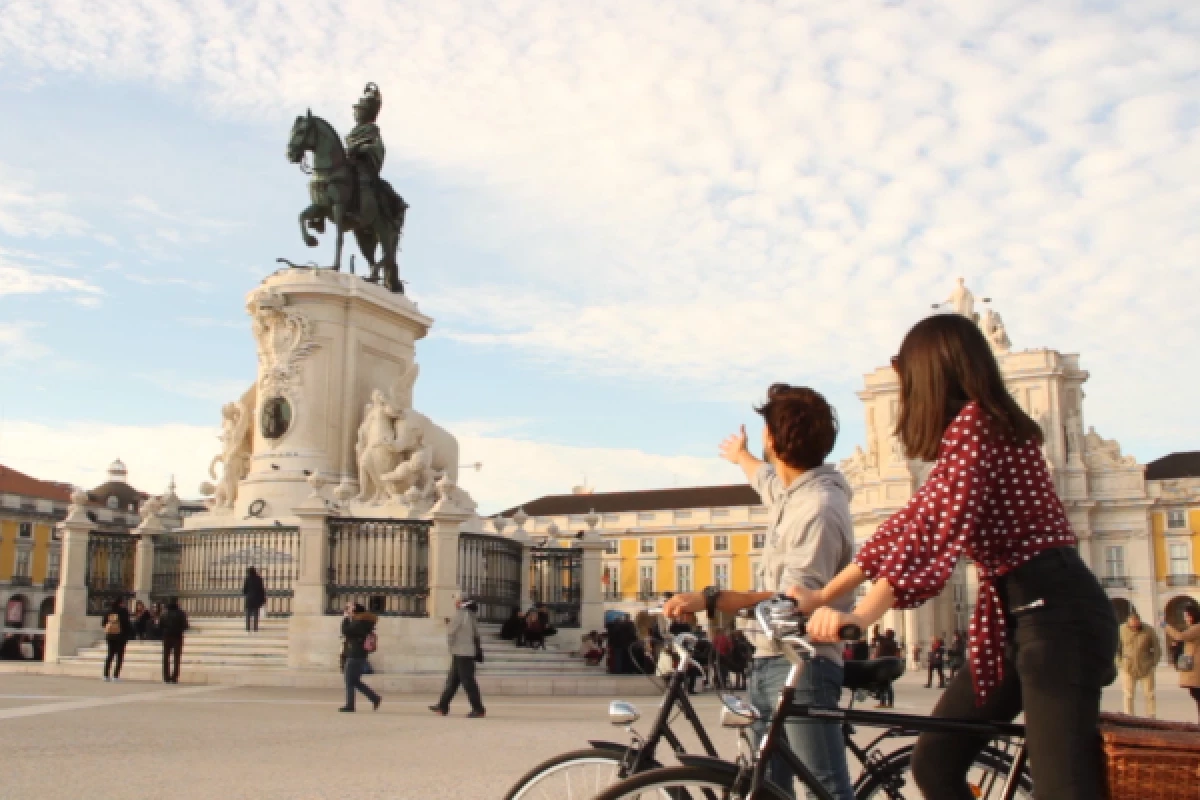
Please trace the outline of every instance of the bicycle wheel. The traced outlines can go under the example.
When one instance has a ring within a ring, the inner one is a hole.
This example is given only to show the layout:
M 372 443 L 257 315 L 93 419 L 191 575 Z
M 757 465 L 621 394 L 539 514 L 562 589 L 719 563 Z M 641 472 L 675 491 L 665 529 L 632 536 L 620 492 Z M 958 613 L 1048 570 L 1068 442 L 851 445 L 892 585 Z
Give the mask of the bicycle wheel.
M 856 794 L 856 800 L 921 800 L 922 796 L 911 774 L 911 748 L 889 758 L 873 773 Z M 995 800 L 1001 797 L 1012 762 L 1011 756 L 995 748 L 987 747 L 977 755 L 967 775 L 967 780 L 975 797 L 984 800 Z M 1017 800 L 1033 800 L 1033 782 L 1027 766 L 1018 780 Z
M 625 752 L 593 748 L 588 748 L 564 753 L 551 758 L 535 767 L 523 776 L 505 796 L 505 800 L 590 800 L 603 790 L 621 781 L 620 768 Z M 644 767 L 651 769 L 661 766 L 656 762 L 651 762 Z
M 641 772 L 597 795 L 596 800 L 729 800 L 734 797 L 742 797 L 746 787 L 735 786 L 738 775 L 704 766 L 683 766 L 655 769 Z M 772 784 L 765 784 L 758 797 L 772 800 L 788 800 L 787 796 Z

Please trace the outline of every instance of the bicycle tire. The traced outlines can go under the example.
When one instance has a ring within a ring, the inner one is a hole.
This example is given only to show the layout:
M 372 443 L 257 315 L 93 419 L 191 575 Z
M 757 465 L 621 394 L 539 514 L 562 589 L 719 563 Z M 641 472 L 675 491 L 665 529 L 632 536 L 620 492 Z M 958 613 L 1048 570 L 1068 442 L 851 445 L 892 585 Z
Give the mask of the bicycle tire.
M 881 766 L 871 771 L 869 777 L 855 793 L 856 800 L 884 800 L 891 797 L 887 792 L 887 787 L 898 779 L 900 787 L 908 792 L 900 797 L 921 797 L 911 776 L 912 747 L 908 747 L 889 755 Z M 972 762 L 972 770 L 967 774 L 977 779 L 971 783 L 981 800 L 998 797 L 1012 763 L 1011 756 L 991 746 L 983 749 Z M 1032 798 L 1033 784 L 1030 770 L 1026 764 L 1018 783 L 1018 798 Z M 980 777 L 998 773 L 1000 777 L 990 794 L 978 794 L 983 787 Z
M 682 766 L 653 769 L 640 772 L 597 795 L 594 800 L 728 800 L 735 789 L 738 775 L 704 766 Z M 762 786 L 758 796 L 764 800 L 789 800 L 789 796 L 772 784 L 767 783 Z
M 590 765 L 601 767 L 610 763 L 616 772 L 625 756 L 625 751 L 620 751 L 601 748 L 585 748 L 559 754 L 537 765 L 520 778 L 504 797 L 504 800 L 527 800 L 538 796 L 535 792 L 539 784 L 548 783 L 555 778 L 563 775 L 566 769 L 571 765 L 585 766 Z M 657 761 L 651 760 L 644 765 L 643 770 L 655 769 L 662 766 Z M 562 797 L 561 793 L 554 793 L 554 798 Z M 615 782 L 621 779 L 615 776 Z M 588 795 L 587 800 L 594 796 Z

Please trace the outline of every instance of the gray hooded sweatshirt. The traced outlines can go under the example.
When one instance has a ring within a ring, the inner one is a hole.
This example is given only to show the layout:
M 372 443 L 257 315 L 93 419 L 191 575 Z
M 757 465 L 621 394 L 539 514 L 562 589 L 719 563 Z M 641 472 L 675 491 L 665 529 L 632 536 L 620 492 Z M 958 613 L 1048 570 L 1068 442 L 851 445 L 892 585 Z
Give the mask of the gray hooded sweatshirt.
M 854 532 L 849 506 L 853 491 L 839 470 L 833 465 L 825 465 L 806 471 L 789 486 L 785 486 L 773 467 L 765 464 L 755 475 L 752 485 L 768 509 L 768 523 L 760 567 L 761 583 L 765 591 L 783 592 L 796 585 L 811 589 L 821 589 L 852 561 L 854 554 Z M 751 639 L 756 648 L 755 657 L 770 657 L 782 654 L 765 635 L 753 635 Z M 818 654 L 840 665 L 842 661 L 839 645 L 815 645 Z M 831 605 L 846 612 L 853 607 L 853 596 L 845 596 Z

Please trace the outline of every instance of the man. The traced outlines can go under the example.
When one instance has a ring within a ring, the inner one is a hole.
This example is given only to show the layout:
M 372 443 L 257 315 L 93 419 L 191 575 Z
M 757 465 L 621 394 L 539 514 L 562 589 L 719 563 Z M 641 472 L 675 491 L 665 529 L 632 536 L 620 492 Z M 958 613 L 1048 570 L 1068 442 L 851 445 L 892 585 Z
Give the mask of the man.
M 452 661 L 444 690 L 437 704 L 428 707 L 438 716 L 447 716 L 449 707 L 461 684 L 465 690 L 472 710 L 467 714 L 467 718 L 483 718 L 486 714 L 475 675 L 479 642 L 479 633 L 475 615 L 478 606 L 472 601 L 459 598 L 456 602 L 457 613 L 450 625 L 447 636 L 448 646 Z
M 162 667 L 164 683 L 178 683 L 184 635 L 189 626 L 187 615 L 179 606 L 177 600 L 173 598 L 167 603 L 167 609 L 160 618 L 159 625 L 163 646 Z
M 368 83 L 360 100 L 354 104 L 353 109 L 356 126 L 345 136 L 347 157 L 354 164 L 358 182 L 359 206 L 365 212 L 376 200 L 375 188 L 385 159 L 386 150 L 376 121 L 382 105 L 382 95 L 375 83 Z M 374 216 L 364 212 L 363 217 Z
M 946 650 L 942 638 L 934 638 L 931 644 L 928 656 L 928 672 L 926 688 L 932 688 L 933 673 L 937 673 L 939 681 L 939 689 L 945 689 L 945 680 L 944 665 Z
M 1146 701 L 1146 716 L 1156 718 L 1156 700 L 1155 669 L 1162 656 L 1161 644 L 1155 631 L 1142 623 L 1137 613 L 1132 612 L 1120 630 L 1119 666 L 1123 682 L 1124 712 L 1131 715 L 1135 713 L 1135 693 L 1138 682 L 1143 683 Z
M 851 489 L 835 467 L 823 463 L 833 448 L 838 429 L 834 411 L 820 394 L 809 388 L 772 385 L 766 404 L 756 409 L 764 418 L 765 463 L 748 452 L 745 428 L 722 442 L 721 456 L 742 468 L 768 509 L 768 524 L 760 574 L 767 592 L 732 592 L 710 587 L 701 592 L 676 595 L 663 608 L 673 618 L 705 610 L 711 620 L 718 611 L 731 614 L 796 587 L 820 589 L 853 559 L 853 529 L 849 509 Z M 785 727 L 791 747 L 836 800 L 853 798 L 840 724 L 807 720 L 791 722 Z M 755 730 L 763 736 L 791 666 L 770 638 L 754 633 L 754 663 L 749 685 L 751 703 L 763 714 Z M 816 644 L 817 656 L 807 665 L 796 693 L 796 703 L 836 706 L 841 696 L 843 665 L 840 647 Z M 794 797 L 791 768 L 779 757 L 768 766 L 767 777 Z M 849 611 L 853 598 L 844 598 L 837 607 Z

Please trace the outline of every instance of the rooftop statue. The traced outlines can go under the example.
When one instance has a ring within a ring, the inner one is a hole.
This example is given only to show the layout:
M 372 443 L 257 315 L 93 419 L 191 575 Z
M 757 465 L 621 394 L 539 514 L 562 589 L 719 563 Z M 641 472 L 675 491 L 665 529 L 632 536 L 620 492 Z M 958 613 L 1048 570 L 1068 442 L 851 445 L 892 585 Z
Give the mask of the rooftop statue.
M 307 246 L 316 247 L 319 241 L 309 232 L 324 233 L 326 220 L 332 221 L 336 231 L 336 249 L 332 269 L 340 271 L 344 232 L 348 229 L 353 232 L 363 255 L 372 268 L 367 280 L 382 283 L 390 291 L 403 293 L 403 285 L 399 278 L 396 255 L 408 205 L 380 175 L 385 156 L 385 147 L 376 121 L 382 105 L 382 95 L 377 85 L 368 82 L 361 98 L 353 107 L 356 125 L 346 137 L 345 145 L 333 127 L 322 118 L 313 116 L 311 110 L 295 120 L 287 146 L 287 160 L 301 165 L 312 177 L 309 183 L 311 203 L 299 216 L 302 238 Z M 304 167 L 306 153 L 313 153 L 311 169 Z

